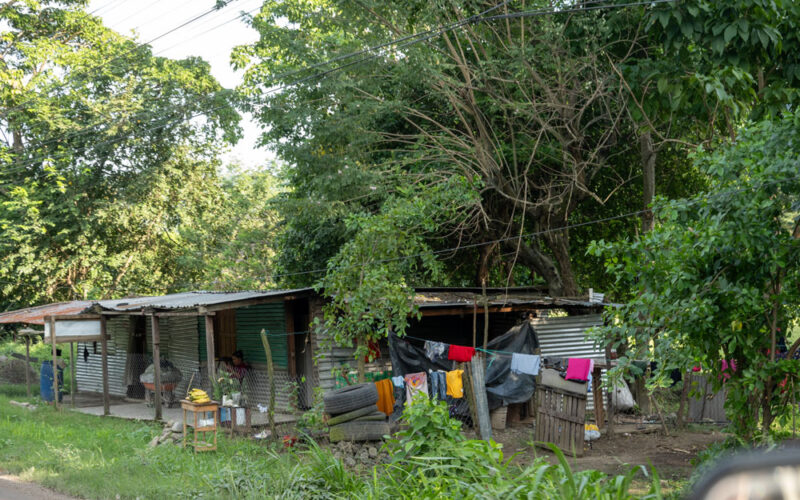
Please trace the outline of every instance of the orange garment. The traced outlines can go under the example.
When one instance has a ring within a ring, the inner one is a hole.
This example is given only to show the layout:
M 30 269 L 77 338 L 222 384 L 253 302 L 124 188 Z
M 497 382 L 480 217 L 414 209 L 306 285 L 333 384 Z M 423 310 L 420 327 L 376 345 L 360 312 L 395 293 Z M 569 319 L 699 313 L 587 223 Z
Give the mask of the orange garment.
M 379 381 L 375 382 L 378 393 L 378 400 L 377 404 L 378 410 L 389 416 L 393 413 L 393 407 L 395 403 L 394 392 L 394 388 L 391 379 L 384 379 Z

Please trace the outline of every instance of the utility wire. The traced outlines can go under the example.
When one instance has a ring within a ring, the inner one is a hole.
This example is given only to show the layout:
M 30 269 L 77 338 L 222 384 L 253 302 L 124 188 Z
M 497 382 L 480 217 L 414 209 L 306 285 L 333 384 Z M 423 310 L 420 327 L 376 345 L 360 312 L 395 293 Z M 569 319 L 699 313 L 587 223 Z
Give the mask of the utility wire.
M 131 48 L 123 53 L 101 62 L 90 67 L 84 71 L 90 71 L 97 70 L 114 62 L 126 56 L 143 47 L 148 46 L 154 42 L 187 26 L 192 23 L 197 21 L 212 13 L 216 12 L 239 0 L 227 0 L 225 4 L 218 8 L 216 6 L 209 9 L 200 14 L 195 16 L 179 25 L 144 42 L 136 44 Z M 3 115 L 7 116 L 9 112 L 24 109 L 24 107 L 34 101 L 36 96 L 20 104 L 4 110 Z
M 320 79 L 352 66 L 380 57 L 380 53 L 354 61 L 268 89 L 263 95 L 269 95 L 314 79 Z M 440 29 L 426 32 L 427 34 L 421 38 L 408 39 L 410 37 L 402 37 L 398 40 L 410 40 L 397 46 L 395 51 L 431 39 L 444 33 L 470 23 L 482 22 L 484 18 L 481 13 L 456 23 L 452 23 Z M 186 121 L 190 121 L 229 106 L 224 105 L 184 118 L 180 118 L 176 121 L 159 123 L 152 128 L 143 130 L 145 132 L 152 131 Z M 517 13 L 518 18 L 521 13 L 528 17 L 587 11 L 588 7 L 580 9 L 542 9 Z M 619 8 L 640 5 L 652 5 L 660 3 L 673 3 L 679 0 L 654 0 L 650 2 L 639 2 L 620 5 L 616 4 L 596 6 L 590 10 Z M 396 41 L 388 42 L 330 60 L 343 60 L 353 56 L 395 44 Z M 273 77 L 273 80 L 281 79 L 309 69 L 331 64 L 327 61 L 299 70 L 295 70 Z M 42 155 L 37 160 L 42 161 L 70 156 L 73 152 L 60 155 Z M 95 144 L 95 146 L 112 144 L 126 139 L 113 139 Z M 487 10 L 492 11 L 505 5 L 510 0 L 507 0 Z M 34 166 L 36 161 L 28 161 L 28 165 Z M 25 163 L 18 169 L 23 170 Z M 490 19 L 500 19 L 495 16 Z M 87 133 L 94 132 L 87 129 Z M 84 153 L 89 148 L 84 148 Z M 230 3 L 237 0 L 229 0 Z

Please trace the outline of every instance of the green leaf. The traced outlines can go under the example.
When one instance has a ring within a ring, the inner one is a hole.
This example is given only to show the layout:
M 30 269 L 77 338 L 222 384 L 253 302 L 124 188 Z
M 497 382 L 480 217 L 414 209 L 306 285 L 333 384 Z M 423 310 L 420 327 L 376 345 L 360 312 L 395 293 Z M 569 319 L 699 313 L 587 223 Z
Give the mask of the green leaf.
M 725 29 L 724 34 L 724 40 L 726 44 L 736 36 L 738 32 L 738 25 L 736 24 L 731 24 Z

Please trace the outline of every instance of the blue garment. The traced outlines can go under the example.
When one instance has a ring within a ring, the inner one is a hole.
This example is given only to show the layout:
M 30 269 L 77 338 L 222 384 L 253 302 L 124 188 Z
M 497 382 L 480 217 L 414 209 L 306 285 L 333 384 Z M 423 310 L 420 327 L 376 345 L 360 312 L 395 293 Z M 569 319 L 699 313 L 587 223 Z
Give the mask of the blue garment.
M 513 353 L 511 361 L 511 372 L 519 374 L 526 374 L 535 376 L 539 374 L 541 357 L 538 355 L 534 355 L 517 353 Z
M 447 389 L 446 374 L 444 371 L 430 371 L 429 378 L 430 396 L 439 400 L 446 400 L 447 395 L 446 393 Z

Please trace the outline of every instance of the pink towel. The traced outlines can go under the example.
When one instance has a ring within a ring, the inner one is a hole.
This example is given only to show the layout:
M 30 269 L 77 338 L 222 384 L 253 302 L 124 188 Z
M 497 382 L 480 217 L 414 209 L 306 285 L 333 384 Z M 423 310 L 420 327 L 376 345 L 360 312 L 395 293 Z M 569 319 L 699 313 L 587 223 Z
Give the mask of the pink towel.
M 593 359 L 575 358 L 568 358 L 568 364 L 565 378 L 566 380 L 587 381 L 593 368 Z

